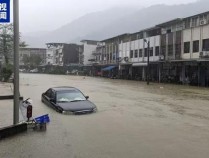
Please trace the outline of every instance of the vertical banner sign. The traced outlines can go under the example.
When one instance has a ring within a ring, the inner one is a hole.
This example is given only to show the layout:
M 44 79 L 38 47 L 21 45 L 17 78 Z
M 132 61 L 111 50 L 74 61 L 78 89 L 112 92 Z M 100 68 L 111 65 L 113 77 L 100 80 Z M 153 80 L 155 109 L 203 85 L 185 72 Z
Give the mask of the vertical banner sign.
M 0 0 L 0 23 L 6 23 L 10 22 L 10 0 Z

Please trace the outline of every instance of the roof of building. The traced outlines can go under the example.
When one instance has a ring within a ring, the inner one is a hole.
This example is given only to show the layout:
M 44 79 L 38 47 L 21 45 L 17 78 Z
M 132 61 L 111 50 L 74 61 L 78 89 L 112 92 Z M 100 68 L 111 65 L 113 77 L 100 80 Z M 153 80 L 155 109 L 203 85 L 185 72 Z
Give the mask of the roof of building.
M 46 45 L 59 45 L 68 44 L 66 43 L 60 43 L 56 42 L 52 42 L 50 43 L 46 43 Z
M 100 41 L 92 40 L 86 40 L 84 39 L 79 42 L 95 42 L 96 43 Z
M 195 17 L 203 14 L 209 14 L 209 11 L 205 12 L 204 12 L 194 15 L 183 18 L 183 20 L 189 18 Z
M 201 13 L 186 17 L 182 18 L 178 18 L 162 23 L 155 26 L 160 27 L 161 27 L 174 24 L 178 22 L 180 22 L 186 19 L 198 16 L 204 14 L 209 14 L 209 11 Z
M 100 41 L 92 40 L 82 40 L 79 42 L 85 43 L 86 42 L 87 44 L 98 45 L 96 44 Z
M 46 50 L 46 48 L 20 48 L 20 50 Z
M 183 20 L 181 18 L 177 18 L 172 20 L 156 25 L 157 27 L 161 27 L 174 24 L 178 22 L 181 22 Z
M 116 38 L 118 38 L 123 37 L 131 34 L 128 33 L 123 33 L 125 34 L 118 35 L 104 40 L 103 40 L 99 42 L 104 42 L 115 39 Z

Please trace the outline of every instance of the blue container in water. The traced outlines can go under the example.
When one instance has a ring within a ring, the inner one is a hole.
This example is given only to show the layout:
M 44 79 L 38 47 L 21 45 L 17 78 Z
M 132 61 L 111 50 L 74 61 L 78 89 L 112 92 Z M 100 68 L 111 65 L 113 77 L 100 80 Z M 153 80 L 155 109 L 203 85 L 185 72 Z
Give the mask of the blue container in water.
M 35 120 L 36 122 L 41 124 L 45 123 L 49 123 L 50 121 L 48 114 L 44 115 L 43 115 L 39 117 L 35 118 Z

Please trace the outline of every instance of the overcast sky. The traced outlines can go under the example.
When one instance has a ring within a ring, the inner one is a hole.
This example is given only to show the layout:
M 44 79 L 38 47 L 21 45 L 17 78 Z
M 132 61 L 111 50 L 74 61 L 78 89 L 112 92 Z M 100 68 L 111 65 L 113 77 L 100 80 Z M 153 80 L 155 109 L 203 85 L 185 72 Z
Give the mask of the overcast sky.
M 198 0 L 19 0 L 20 4 L 20 31 L 23 32 L 49 31 L 56 29 L 87 13 L 104 10 L 115 7 L 131 6 L 138 7 L 147 7 L 156 4 L 179 4 L 193 2 Z

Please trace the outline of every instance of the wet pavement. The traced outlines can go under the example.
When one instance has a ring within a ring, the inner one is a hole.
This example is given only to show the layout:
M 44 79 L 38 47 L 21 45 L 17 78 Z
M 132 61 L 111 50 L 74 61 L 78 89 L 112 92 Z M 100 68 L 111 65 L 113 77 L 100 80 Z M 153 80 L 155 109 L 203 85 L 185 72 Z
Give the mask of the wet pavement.
M 0 141 L 0 158 L 35 158 L 39 157 L 44 158 L 70 157 L 75 158 L 139 158 L 200 158 L 208 158 L 209 152 L 209 89 L 203 88 L 184 86 L 152 83 L 148 87 L 145 82 L 118 80 L 77 76 L 48 75 L 32 74 L 21 74 L 20 94 L 26 98 L 30 97 L 33 101 L 33 112 L 34 117 L 44 114 L 49 114 L 51 121 L 48 125 L 46 132 L 36 132 L 30 131 L 11 138 Z M 90 96 L 90 100 L 96 104 L 98 108 L 98 112 L 93 114 L 76 116 L 72 115 L 63 115 L 44 105 L 41 101 L 41 93 L 54 86 L 74 86 L 80 89 L 86 95 Z M 0 101 L 1 110 L 0 111 L 0 127 L 11 124 L 12 122 L 12 101 Z M 11 94 L 11 89 L 10 84 L 0 84 L 0 94 Z

